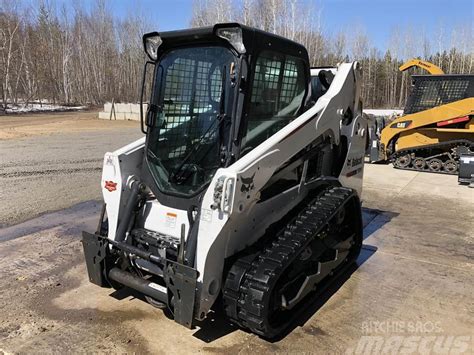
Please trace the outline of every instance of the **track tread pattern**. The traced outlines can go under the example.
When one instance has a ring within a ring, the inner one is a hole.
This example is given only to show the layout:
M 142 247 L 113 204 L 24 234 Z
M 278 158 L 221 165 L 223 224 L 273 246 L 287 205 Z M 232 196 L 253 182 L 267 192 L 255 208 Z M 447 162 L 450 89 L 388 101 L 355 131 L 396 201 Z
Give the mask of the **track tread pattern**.
M 445 147 L 447 153 L 451 149 L 457 147 L 462 146 L 470 148 L 472 151 L 474 148 L 474 142 L 466 139 L 461 140 L 457 140 L 428 145 L 399 150 L 390 156 L 390 160 L 393 164 L 394 168 L 402 170 L 407 170 L 437 173 L 444 174 L 457 175 L 459 171 L 452 172 L 448 172 L 444 170 L 436 171 L 431 170 L 425 166 L 424 169 L 418 169 L 412 166 L 408 167 L 401 167 L 395 165 L 395 160 L 399 157 L 409 154 L 415 154 L 416 159 L 421 152 L 422 152 Z M 460 158 L 458 156 L 455 161 L 457 162 Z
M 266 316 L 268 311 L 265 306 L 272 289 L 282 273 L 305 248 L 311 242 L 318 238 L 323 251 L 326 246 L 323 240 L 323 234 L 328 221 L 354 196 L 354 192 L 350 189 L 342 187 L 336 187 L 327 190 L 323 193 L 300 212 L 295 219 L 291 222 L 259 253 L 251 254 L 237 260 L 230 270 L 223 291 L 225 311 L 232 321 L 242 327 L 262 336 L 270 338 L 277 335 L 275 330 L 266 323 Z

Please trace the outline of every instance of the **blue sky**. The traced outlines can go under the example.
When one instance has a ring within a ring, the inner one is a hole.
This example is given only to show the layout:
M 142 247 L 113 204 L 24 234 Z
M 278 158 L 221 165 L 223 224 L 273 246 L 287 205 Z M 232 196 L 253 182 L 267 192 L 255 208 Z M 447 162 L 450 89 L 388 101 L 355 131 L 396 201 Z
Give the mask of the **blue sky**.
M 470 0 L 299 0 L 310 5 L 321 11 L 321 21 L 323 32 L 330 34 L 343 30 L 350 32 L 353 27 L 362 28 L 375 46 L 382 50 L 386 48 L 391 32 L 398 26 L 402 28 L 408 26 L 412 27 L 415 35 L 422 32 L 433 37 L 438 34 L 438 27 L 442 26 L 448 35 L 455 26 L 465 26 L 470 27 L 472 32 L 474 20 L 474 1 Z M 132 11 L 144 13 L 157 24 L 156 29 L 163 31 L 188 27 L 192 12 L 192 0 L 109 0 L 109 6 L 116 16 L 123 17 Z M 82 0 L 86 4 L 90 4 L 94 0 Z M 61 0 L 71 4 L 74 0 Z

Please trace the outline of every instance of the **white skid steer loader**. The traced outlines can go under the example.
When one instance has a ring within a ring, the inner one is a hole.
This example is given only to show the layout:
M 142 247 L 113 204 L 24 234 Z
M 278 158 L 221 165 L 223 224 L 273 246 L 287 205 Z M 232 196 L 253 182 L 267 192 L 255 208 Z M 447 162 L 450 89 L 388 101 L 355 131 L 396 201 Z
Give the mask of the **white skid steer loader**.
M 97 233 L 83 233 L 84 252 L 90 281 L 100 286 L 119 288 L 125 286 L 141 292 L 152 305 L 170 308 L 176 322 L 188 327 L 205 318 L 218 299 L 230 321 L 266 338 L 276 337 L 288 328 L 301 308 L 325 285 L 357 258 L 362 245 L 361 194 L 367 121 L 363 118 L 360 97 L 360 69 L 358 63 L 344 63 L 332 68 L 310 69 L 307 50 L 301 45 L 278 36 L 235 23 L 226 23 L 204 28 L 146 34 L 143 39 L 145 50 L 150 59 L 145 66 L 142 88 L 142 105 L 147 67 L 153 70 L 152 88 L 146 115 L 142 115 L 143 138 L 116 151 L 105 154 L 102 178 L 104 205 Z

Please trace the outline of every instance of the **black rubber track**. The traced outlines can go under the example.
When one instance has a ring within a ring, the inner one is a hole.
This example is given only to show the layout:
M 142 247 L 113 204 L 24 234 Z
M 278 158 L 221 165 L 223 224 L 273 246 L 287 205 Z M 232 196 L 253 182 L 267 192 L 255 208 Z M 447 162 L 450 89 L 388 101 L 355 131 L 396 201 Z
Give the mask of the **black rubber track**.
M 336 267 L 335 273 L 344 268 L 356 260 L 362 245 L 362 229 L 360 200 L 352 189 L 338 187 L 326 190 L 304 208 L 273 240 L 256 252 L 239 258 L 232 266 L 228 274 L 223 290 L 224 309 L 228 317 L 236 324 L 266 338 L 273 338 L 279 335 L 287 329 L 298 315 L 296 309 L 283 324 L 276 326 L 269 323 L 269 299 L 276 284 L 285 271 L 305 249 L 311 243 L 320 243 L 319 247 L 321 254 L 328 249 L 327 241 L 323 241 L 322 233 L 327 230 L 328 222 L 348 203 L 354 203 L 356 210 L 356 227 L 354 241 L 351 251 L 345 262 Z M 324 283 L 328 284 L 327 279 L 333 276 L 327 276 Z
M 412 159 L 412 161 L 417 158 L 424 158 L 423 154 L 428 157 L 434 155 L 431 150 L 438 149 L 444 149 L 447 154 L 450 149 L 460 146 L 466 147 L 472 150 L 474 149 L 474 142 L 466 139 L 461 140 L 456 140 L 450 141 L 434 144 L 422 146 L 415 147 L 407 149 L 403 149 L 398 151 L 390 156 L 390 160 L 392 163 L 394 168 L 402 170 L 409 170 L 416 171 L 437 173 L 444 174 L 457 175 L 459 171 L 452 172 L 448 172 L 443 170 L 437 171 L 430 170 L 426 165 L 424 169 L 417 169 L 412 166 L 408 167 L 400 167 L 395 165 L 395 160 L 399 157 L 409 154 L 415 154 L 415 158 Z M 459 157 L 456 157 L 455 161 L 458 162 L 459 161 Z

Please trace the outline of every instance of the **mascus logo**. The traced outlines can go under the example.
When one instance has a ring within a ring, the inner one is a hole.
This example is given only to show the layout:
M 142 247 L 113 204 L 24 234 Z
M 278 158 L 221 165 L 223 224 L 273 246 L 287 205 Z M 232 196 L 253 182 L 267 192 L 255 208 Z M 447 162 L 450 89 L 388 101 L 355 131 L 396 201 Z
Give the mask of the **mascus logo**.
M 105 183 L 104 188 L 108 190 L 110 192 L 112 192 L 116 190 L 117 183 L 116 183 L 112 181 L 105 181 Z

